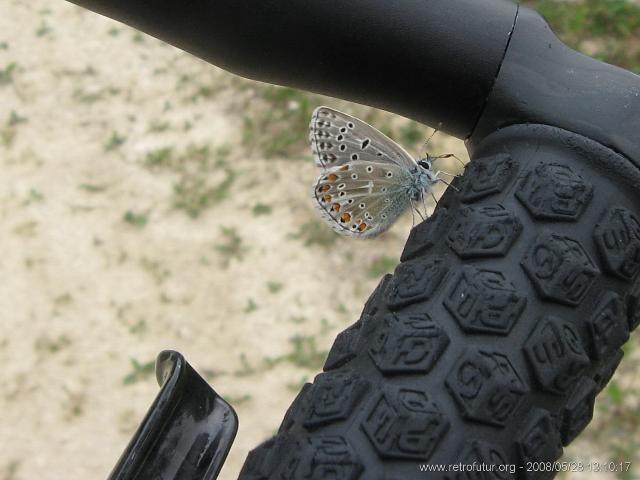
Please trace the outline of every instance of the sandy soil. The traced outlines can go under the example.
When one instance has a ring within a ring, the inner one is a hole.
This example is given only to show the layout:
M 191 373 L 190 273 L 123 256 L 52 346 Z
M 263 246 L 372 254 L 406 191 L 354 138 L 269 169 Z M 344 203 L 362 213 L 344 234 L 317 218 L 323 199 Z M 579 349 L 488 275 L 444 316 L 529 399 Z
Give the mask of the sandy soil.
M 251 112 L 239 111 L 238 105 L 262 86 L 239 79 L 158 41 L 59 0 L 4 0 L 0 7 L 0 205 L 3 254 L 0 258 L 2 329 L 0 333 L 0 480 L 43 478 L 69 480 L 106 477 L 158 390 L 149 365 L 161 349 L 178 349 L 236 408 L 241 420 L 238 437 L 220 479 L 235 479 L 248 451 L 274 432 L 303 380 L 313 378 L 337 333 L 352 323 L 381 275 L 378 262 L 392 269 L 411 226 L 411 217 L 404 218 L 382 239 L 364 243 L 336 238 L 329 247 L 312 241 L 326 238 L 317 233 L 305 234 L 305 225 L 316 217 L 307 194 L 317 172 L 310 159 L 268 158 L 243 146 L 243 122 Z M 202 178 L 221 197 L 203 206 L 177 195 L 176 185 L 198 190 Z M 465 154 L 461 143 L 439 136 L 433 145 L 439 150 Z M 568 454 L 575 456 L 602 448 L 591 439 L 583 441 Z M 296 337 L 304 352 L 293 355 Z M 193 210 L 180 208 L 188 200 Z M 287 358 L 272 365 L 267 360 Z

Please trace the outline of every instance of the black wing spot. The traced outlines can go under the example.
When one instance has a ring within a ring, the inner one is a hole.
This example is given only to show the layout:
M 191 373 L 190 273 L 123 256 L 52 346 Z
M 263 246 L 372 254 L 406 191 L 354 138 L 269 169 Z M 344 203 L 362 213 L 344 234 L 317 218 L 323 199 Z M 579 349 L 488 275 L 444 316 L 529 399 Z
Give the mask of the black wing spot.
M 370 143 L 370 139 L 366 138 L 362 143 L 361 147 L 363 150 L 367 148 L 367 147 Z

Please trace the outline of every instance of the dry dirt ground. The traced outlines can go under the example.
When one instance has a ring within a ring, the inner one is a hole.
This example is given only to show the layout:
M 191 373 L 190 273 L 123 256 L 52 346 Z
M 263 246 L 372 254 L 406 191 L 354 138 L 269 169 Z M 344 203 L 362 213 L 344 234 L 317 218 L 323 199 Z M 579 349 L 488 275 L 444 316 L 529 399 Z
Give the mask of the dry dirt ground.
M 237 78 L 161 42 L 60 0 L 2 0 L 0 7 L 0 213 L 2 252 L 0 259 L 0 363 L 0 480 L 105 478 L 157 392 L 151 364 L 159 350 L 178 349 L 236 408 L 241 421 L 238 436 L 220 479 L 235 479 L 248 451 L 274 432 L 303 381 L 315 376 L 336 334 L 351 324 L 382 273 L 394 267 L 412 223 L 409 215 L 379 240 L 364 243 L 336 237 L 317 221 L 307 192 L 317 172 L 310 158 L 265 157 L 259 149 L 249 147 L 247 123 L 264 86 Z M 610 458 L 609 439 L 589 435 L 567 450 L 567 458 Z M 432 149 L 465 155 L 462 143 L 437 136 Z M 292 100 L 287 107 L 294 113 L 301 106 Z M 335 101 L 342 108 L 362 108 Z M 602 474 L 584 478 L 612 478 Z

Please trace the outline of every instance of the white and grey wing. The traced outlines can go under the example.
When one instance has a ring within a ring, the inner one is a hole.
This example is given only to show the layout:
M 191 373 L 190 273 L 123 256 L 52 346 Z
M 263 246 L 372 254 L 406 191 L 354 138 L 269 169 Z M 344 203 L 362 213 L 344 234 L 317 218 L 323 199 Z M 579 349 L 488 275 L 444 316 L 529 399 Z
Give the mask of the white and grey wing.
M 344 235 L 362 238 L 374 237 L 387 230 L 410 205 L 411 201 L 406 188 L 407 183 L 411 181 L 407 170 L 394 164 L 384 164 L 376 162 L 354 161 L 337 167 L 333 167 L 322 173 L 314 184 L 313 191 L 314 204 L 325 221 L 337 232 Z
M 344 113 L 325 106 L 321 106 L 315 109 L 311 118 L 309 139 L 316 163 L 320 167 L 325 169 L 355 161 L 364 161 L 394 164 L 412 171 L 416 164 L 415 161 L 405 149 L 378 130 L 363 121 Z

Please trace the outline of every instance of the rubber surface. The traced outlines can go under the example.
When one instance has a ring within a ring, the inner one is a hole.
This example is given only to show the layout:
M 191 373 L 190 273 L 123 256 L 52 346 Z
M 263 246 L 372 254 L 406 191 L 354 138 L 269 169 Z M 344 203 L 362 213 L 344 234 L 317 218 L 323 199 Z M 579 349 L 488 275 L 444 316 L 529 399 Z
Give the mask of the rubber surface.
M 240 477 L 244 480 L 289 479 L 373 480 L 428 479 L 553 479 L 554 472 L 540 472 L 539 462 L 554 462 L 592 419 L 595 398 L 611 378 L 622 357 L 621 347 L 640 321 L 640 172 L 626 159 L 590 140 L 558 129 L 531 125 L 509 127 L 487 138 L 475 151 L 466 172 L 444 196 L 434 216 L 413 229 L 395 273 L 384 278 L 365 306 L 360 320 L 337 337 L 322 373 L 304 387 L 287 412 L 277 435 L 250 452 Z M 516 466 L 516 472 L 423 472 L 424 467 L 474 464 Z

